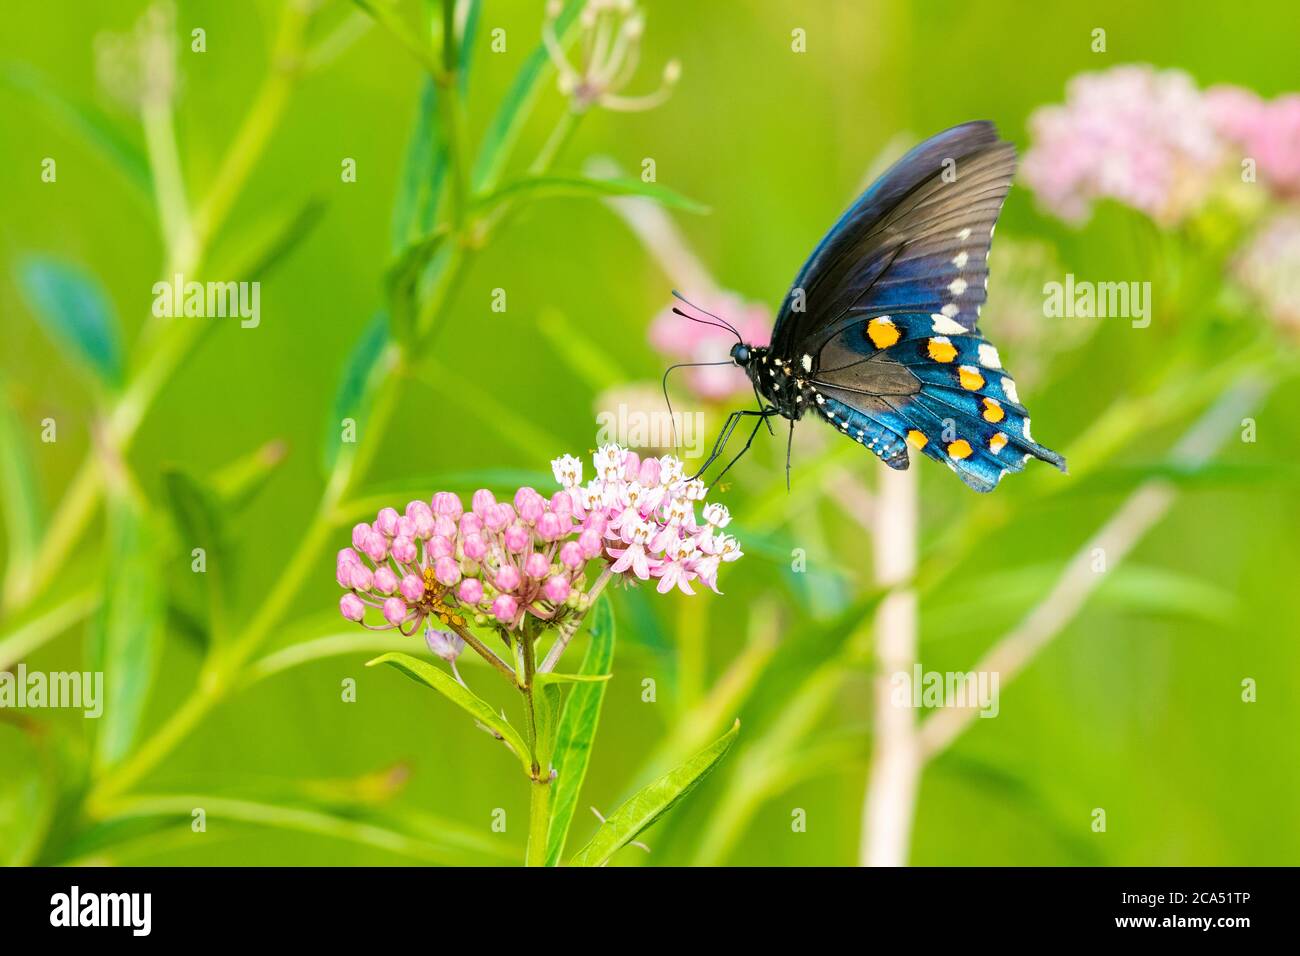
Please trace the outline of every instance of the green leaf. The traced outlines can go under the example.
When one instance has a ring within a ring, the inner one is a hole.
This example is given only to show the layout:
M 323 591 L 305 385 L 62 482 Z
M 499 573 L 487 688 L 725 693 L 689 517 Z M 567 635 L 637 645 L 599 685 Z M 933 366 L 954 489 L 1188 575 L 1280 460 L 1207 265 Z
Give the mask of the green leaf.
M 188 562 L 194 549 L 202 548 L 204 552 L 204 566 L 203 577 L 208 596 L 208 631 L 217 642 L 226 635 L 225 614 L 229 596 L 230 543 L 221 506 L 216 494 L 205 484 L 182 470 L 172 466 L 164 466 L 162 473 L 164 493 L 177 530 L 181 553 Z
M 71 348 L 81 360 L 104 381 L 113 386 L 121 384 L 123 371 L 117 320 L 106 294 L 94 278 L 81 269 L 48 257 L 28 256 L 20 262 L 20 280 L 27 302 L 45 330 L 57 344 Z
M 243 281 L 267 278 L 306 238 L 323 218 L 327 203 L 321 196 L 310 196 L 296 205 L 278 208 L 259 218 L 248 228 L 236 234 L 223 248 L 214 254 L 211 274 L 231 276 Z
M 472 187 L 477 192 L 492 189 L 498 181 L 540 91 L 543 78 L 550 75 L 553 66 L 546 46 L 540 42 L 525 61 L 487 129 L 472 173 Z M 561 44 L 585 5 L 587 0 L 568 0 L 554 23 L 556 34 Z
M 436 84 L 431 77 L 425 77 L 423 84 L 415 122 L 408 142 L 399 189 L 393 205 L 392 240 L 394 253 L 400 256 L 415 237 L 429 232 L 434 221 L 446 166 L 446 155 L 440 127 Z
M 409 343 L 414 339 L 416 328 L 417 294 L 421 279 L 434 257 L 444 245 L 449 235 L 447 228 L 442 226 L 410 243 L 401 251 L 387 273 L 385 282 L 389 305 L 389 320 L 393 335 L 398 341 Z
M 15 414 L 13 404 L 6 400 L 0 410 L 0 445 L 5 451 L 0 457 L 0 514 L 2 512 L 9 556 L 6 568 L 10 577 L 28 566 L 40 542 L 41 512 L 38 488 L 23 427 Z
M 475 720 L 489 728 L 508 744 L 520 761 L 526 775 L 531 775 L 531 761 L 529 749 L 520 733 L 483 700 L 436 666 L 406 654 L 392 652 L 368 661 L 366 667 L 386 663 L 392 665 L 414 680 L 438 691 L 472 716 Z
M 24 866 L 36 859 L 50 825 L 57 793 L 48 762 L 41 750 L 35 736 L 24 732 L 20 727 L 0 722 L 0 866 Z M 1 679 L 12 679 L 12 675 L 5 674 Z
M 23 64 L 7 63 L 0 66 L 0 80 L 36 103 L 42 116 L 83 139 L 108 159 L 134 188 L 134 194 L 146 203 L 152 203 L 152 180 L 147 160 L 139 148 L 114 128 L 107 116 L 87 104 L 79 103 L 62 93 L 41 73 Z
M 381 311 L 367 325 L 346 363 L 333 406 L 331 419 L 327 421 L 322 463 L 326 474 L 332 470 L 342 449 L 342 422 L 351 418 L 359 429 L 367 411 L 375 382 L 389 343 L 387 318 Z
M 110 768 L 128 754 L 134 742 L 149 698 L 160 655 L 166 604 L 160 577 L 161 559 L 156 535 L 136 503 L 124 497 L 111 498 L 108 509 L 108 558 L 102 606 L 89 631 L 89 670 L 103 673 L 102 716 L 98 719 L 94 762 L 98 771 Z
M 590 842 L 570 860 L 571 866 L 600 866 L 606 864 L 615 852 L 630 842 L 691 791 L 712 772 L 734 743 L 738 735 L 740 724 L 738 719 L 729 731 L 709 746 L 673 770 L 636 793 L 601 825 Z
M 552 762 L 557 773 L 553 782 L 552 811 L 545 861 L 548 866 L 558 866 L 589 763 L 606 687 L 605 676 L 612 666 L 616 640 L 615 624 L 610 600 L 606 597 L 601 599 L 591 613 L 590 641 L 577 676 L 589 679 L 594 675 L 599 675 L 594 682 L 575 687 L 565 703 L 560 721 L 557 741 Z
M 708 207 L 660 185 L 627 178 L 598 179 L 577 175 L 552 174 L 517 179 L 476 201 L 474 212 L 483 213 L 505 201 L 519 198 L 538 199 L 563 197 L 598 198 L 613 196 L 629 196 L 647 199 L 668 207 L 699 214 L 708 213 Z

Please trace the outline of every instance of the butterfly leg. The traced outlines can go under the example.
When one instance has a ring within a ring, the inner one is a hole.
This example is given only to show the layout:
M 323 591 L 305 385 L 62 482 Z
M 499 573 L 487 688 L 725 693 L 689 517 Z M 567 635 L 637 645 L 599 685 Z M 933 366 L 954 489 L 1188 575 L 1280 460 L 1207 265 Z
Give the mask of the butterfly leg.
M 751 411 L 747 414 L 759 416 L 759 419 L 742 449 L 715 478 L 715 482 L 720 481 L 725 474 L 729 471 L 750 448 L 760 428 L 772 416 L 778 414 L 777 409 L 770 406 L 759 412 Z
M 791 491 L 791 458 L 793 435 L 795 421 L 792 417 L 789 421 L 789 433 L 787 443 L 786 477 L 787 481 L 787 492 Z

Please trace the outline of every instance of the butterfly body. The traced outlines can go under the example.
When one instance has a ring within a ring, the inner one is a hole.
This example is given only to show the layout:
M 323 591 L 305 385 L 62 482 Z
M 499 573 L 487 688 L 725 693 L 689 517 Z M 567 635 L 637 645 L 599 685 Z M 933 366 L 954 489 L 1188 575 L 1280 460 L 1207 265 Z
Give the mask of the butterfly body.
M 994 225 L 1014 173 L 1015 148 L 999 140 L 992 124 L 976 121 L 938 134 L 911 151 L 865 192 L 826 235 L 800 271 L 778 314 L 769 348 L 738 343 L 730 359 L 746 371 L 765 407 L 753 414 L 764 420 L 778 415 L 794 423 L 810 413 L 875 453 L 888 466 L 901 471 L 909 466 L 908 446 L 948 466 L 975 491 L 991 491 L 1006 473 L 1020 471 L 1031 457 L 1065 468 L 1064 458 L 1032 440 L 1028 415 L 996 348 L 982 337 L 977 324 L 988 281 L 987 261 Z

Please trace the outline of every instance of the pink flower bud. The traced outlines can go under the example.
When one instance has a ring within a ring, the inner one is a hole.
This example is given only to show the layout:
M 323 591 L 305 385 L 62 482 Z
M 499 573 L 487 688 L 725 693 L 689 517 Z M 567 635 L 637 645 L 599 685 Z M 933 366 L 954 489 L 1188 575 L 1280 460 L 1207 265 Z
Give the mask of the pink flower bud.
M 389 507 L 381 510 L 378 515 L 375 524 L 375 529 L 387 536 L 391 537 L 396 535 L 397 524 L 399 516 L 395 509 Z
M 461 582 L 457 593 L 460 601 L 465 604 L 472 605 L 478 604 L 482 600 L 483 594 L 483 589 L 481 581 L 476 578 L 465 578 Z
M 513 517 L 513 512 L 507 505 L 499 504 L 492 504 L 482 517 L 485 525 L 491 532 L 500 532 L 508 525 Z
M 361 590 L 369 590 L 372 585 L 372 573 L 370 569 L 359 563 L 350 567 L 350 583 L 351 587 Z
M 429 540 L 427 547 L 427 553 L 435 559 L 453 555 L 455 551 L 450 540 L 446 537 L 436 535 Z
M 473 513 L 481 518 L 485 517 L 488 510 L 496 505 L 496 500 L 492 492 L 486 489 L 480 489 L 475 491 L 472 497 L 472 509 Z
M 444 515 L 438 515 L 434 520 L 434 533 L 446 537 L 450 538 L 455 536 L 457 532 L 457 525 L 456 521 L 449 517 Z
M 525 486 L 518 489 L 513 499 L 515 509 L 521 512 L 526 502 L 531 498 L 540 497 L 534 488 Z
M 571 589 L 567 576 L 558 573 L 546 580 L 543 591 L 547 599 L 556 604 L 562 603 L 568 598 Z
M 372 531 L 366 538 L 362 546 L 368 557 L 376 563 L 382 562 L 387 557 L 388 549 L 387 539 L 381 534 Z
M 402 516 L 398 518 L 396 528 L 396 536 L 411 538 L 415 538 L 415 523 L 409 516 Z
M 544 541 L 554 541 L 564 535 L 569 522 L 567 518 L 562 518 L 554 512 L 546 512 L 541 516 L 536 525 L 538 536 Z
M 595 557 L 603 551 L 603 541 L 601 533 L 589 527 L 579 535 L 578 543 L 584 556 L 589 559 Z
M 513 553 L 521 553 L 529 546 L 531 537 L 527 528 L 520 524 L 512 524 L 505 532 L 504 540 L 507 549 Z
M 463 513 L 463 506 L 458 496 L 450 492 L 439 492 L 434 495 L 432 501 L 434 514 L 445 516 L 453 520 L 459 519 Z
M 416 514 L 414 518 L 415 528 L 415 536 L 422 540 L 426 540 L 435 533 L 435 518 L 427 509 Z
M 433 513 L 429 505 L 422 500 L 412 500 L 407 505 L 405 509 L 405 516 L 413 522 L 417 522 L 422 515 L 432 519 Z
M 398 586 L 397 578 L 393 571 L 386 565 L 377 569 L 373 575 L 373 586 L 375 590 L 382 594 L 391 595 Z
M 340 587 L 347 588 L 352 587 L 352 576 L 354 564 L 340 560 L 336 567 L 336 580 Z
M 546 502 L 539 494 L 532 493 L 521 502 L 517 501 L 516 507 L 521 518 L 528 523 L 536 523 L 545 512 Z
M 370 535 L 372 530 L 369 524 L 365 523 L 358 523 L 352 530 L 352 543 L 354 548 L 364 550 L 365 542 Z
M 513 621 L 518 609 L 518 603 L 514 597 L 506 594 L 501 594 L 493 601 L 492 610 L 493 614 L 500 622 L 509 624 Z
M 438 558 L 434 566 L 436 579 L 442 584 L 449 587 L 459 582 L 461 578 L 460 568 L 454 558 L 448 556 Z
M 416 603 L 422 598 L 425 590 L 423 580 L 420 576 L 413 574 L 407 574 L 402 579 L 400 585 L 400 593 L 409 603 Z
M 638 481 L 643 487 L 652 488 L 659 484 L 661 471 L 659 459 L 651 457 L 644 460 L 641 464 L 638 476 Z
M 550 566 L 545 556 L 538 552 L 534 552 L 528 556 L 525 562 L 525 572 L 528 576 L 536 579 L 540 579 L 546 576 L 549 571 Z
M 559 553 L 560 561 L 563 565 L 571 570 L 577 570 L 585 563 L 586 559 L 578 542 L 574 541 L 569 541 L 562 546 Z
M 341 596 L 339 607 L 341 614 L 346 619 L 359 622 L 363 619 L 365 610 L 364 602 L 357 596 L 351 593 L 348 593 Z
M 553 512 L 563 517 L 570 516 L 573 512 L 573 503 L 572 496 L 566 491 L 561 491 L 555 492 L 550 501 L 550 507 Z
M 630 481 L 636 480 L 640 467 L 640 459 L 637 453 L 629 451 L 624 463 L 624 470 L 625 480 Z
M 384 602 L 382 610 L 384 618 L 392 625 L 400 625 L 405 619 L 407 611 L 406 605 L 401 598 L 395 597 L 390 597 Z
M 483 522 L 481 517 L 471 512 L 467 512 L 460 517 L 459 524 L 459 531 L 462 537 L 479 532 L 483 529 Z
M 350 548 L 346 548 L 339 551 L 337 555 L 336 562 L 338 566 L 348 565 L 356 563 L 360 563 L 358 556 L 355 551 Z
M 417 550 L 412 540 L 406 536 L 400 536 L 393 539 L 390 551 L 395 560 L 403 564 L 408 564 L 415 561 L 417 554 Z
M 494 582 L 498 588 L 503 591 L 512 591 L 518 587 L 521 581 L 520 575 L 517 569 L 510 565 L 505 565 L 497 572 Z
M 478 532 L 468 534 L 462 540 L 463 548 L 465 556 L 476 561 L 481 559 L 488 552 L 488 546 L 485 540 Z
M 593 511 L 588 517 L 585 523 L 586 528 L 595 531 L 598 536 L 603 535 L 608 525 L 608 518 L 604 512 L 597 511 Z

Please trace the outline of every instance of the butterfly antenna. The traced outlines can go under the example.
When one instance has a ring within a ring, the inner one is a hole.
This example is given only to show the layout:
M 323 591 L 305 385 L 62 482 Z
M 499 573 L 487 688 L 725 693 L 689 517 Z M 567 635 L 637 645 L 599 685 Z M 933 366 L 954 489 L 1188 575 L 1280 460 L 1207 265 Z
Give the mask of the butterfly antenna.
M 688 314 L 674 306 L 672 312 L 691 321 L 708 326 L 718 328 L 730 332 L 737 337 L 738 341 L 743 341 L 737 331 L 729 325 L 705 320 Z
M 721 324 L 720 326 L 735 335 L 739 341 L 743 342 L 743 338 L 735 327 L 725 319 L 700 307 L 684 297 L 678 290 L 672 290 L 673 296 L 697 311 L 716 320 Z M 685 316 L 685 314 L 674 308 L 673 311 Z

